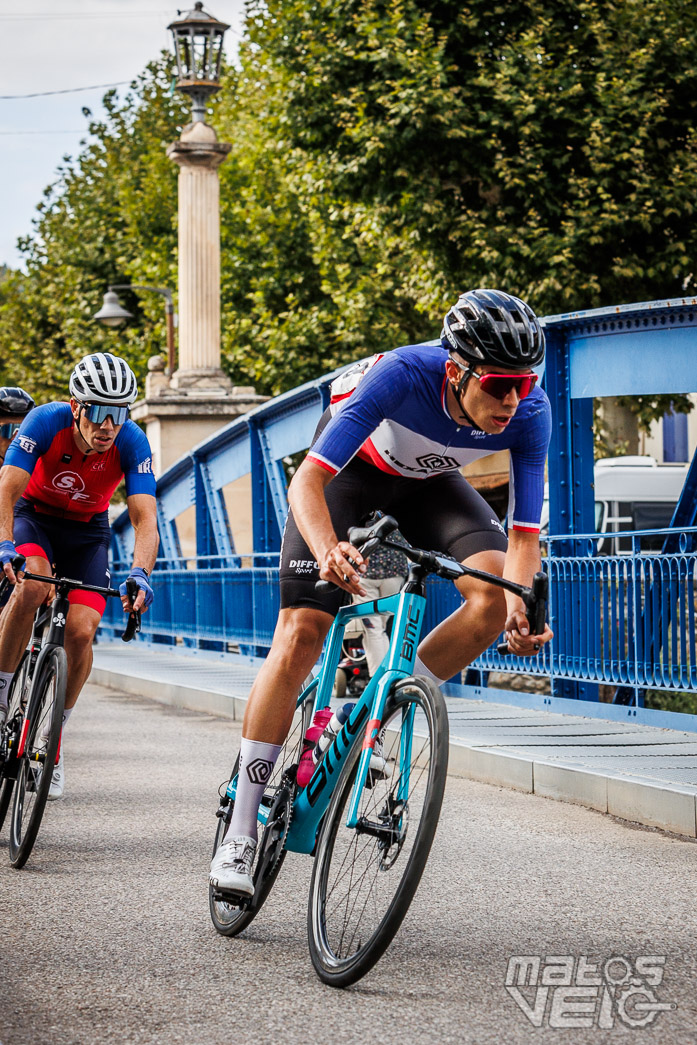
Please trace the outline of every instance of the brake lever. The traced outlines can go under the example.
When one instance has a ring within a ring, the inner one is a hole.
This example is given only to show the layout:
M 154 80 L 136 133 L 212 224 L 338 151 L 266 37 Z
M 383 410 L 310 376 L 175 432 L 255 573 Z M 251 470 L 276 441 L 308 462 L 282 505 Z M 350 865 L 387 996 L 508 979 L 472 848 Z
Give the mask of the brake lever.
M 131 641 L 141 629 L 141 612 L 133 610 L 129 615 L 126 627 L 121 637 L 124 642 Z M 129 600 L 133 603 L 138 593 L 138 586 L 136 581 L 129 577 L 126 582 L 126 589 Z
M 522 597 L 530 625 L 532 635 L 539 634 L 544 631 L 546 616 L 546 606 L 548 598 L 548 575 L 542 572 L 537 572 L 528 593 Z M 511 653 L 507 640 L 497 645 L 497 651 L 502 657 Z

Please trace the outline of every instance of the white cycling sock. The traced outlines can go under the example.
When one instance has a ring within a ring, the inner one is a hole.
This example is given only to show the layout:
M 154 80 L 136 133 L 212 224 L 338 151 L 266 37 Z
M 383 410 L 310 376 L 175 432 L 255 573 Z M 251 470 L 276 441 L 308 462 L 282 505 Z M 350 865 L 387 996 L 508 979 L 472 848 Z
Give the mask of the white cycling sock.
M 439 687 L 443 685 L 446 680 L 438 677 L 425 665 L 417 653 L 415 661 L 413 674 L 416 676 L 424 676 L 434 681 Z
M 66 709 L 64 708 L 61 727 L 63 731 L 74 708 Z M 42 728 L 41 738 L 45 740 L 48 737 L 50 729 L 50 719 Z M 61 742 L 61 748 L 62 746 L 62 740 Z
M 270 777 L 282 746 L 249 740 L 243 737 L 241 741 L 239 770 L 236 795 L 232 818 L 223 842 L 229 842 L 233 837 L 244 836 L 254 839 L 258 839 L 257 816 L 258 809 L 266 784 Z
M 8 706 L 9 691 L 10 685 L 14 675 L 14 672 L 0 672 L 0 706 L 4 707 Z

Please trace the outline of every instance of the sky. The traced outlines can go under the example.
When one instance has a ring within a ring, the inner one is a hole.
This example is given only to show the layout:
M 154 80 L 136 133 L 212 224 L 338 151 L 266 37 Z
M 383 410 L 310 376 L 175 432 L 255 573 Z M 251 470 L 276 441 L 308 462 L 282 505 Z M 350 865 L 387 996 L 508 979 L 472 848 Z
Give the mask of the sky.
M 77 156 L 89 120 L 82 115 L 83 106 L 90 108 L 95 119 L 103 112 L 101 99 L 108 86 L 126 81 L 118 90 L 125 93 L 129 82 L 163 49 L 172 49 L 171 34 L 166 28 L 180 10 L 184 13 L 195 6 L 186 0 L 179 9 L 153 0 L 0 0 L 0 47 L 3 57 L 0 76 L 0 263 L 21 268 L 22 260 L 16 246 L 17 237 L 31 234 L 36 205 L 42 200 L 44 188 L 55 180 L 55 172 L 65 155 Z M 231 26 L 224 38 L 228 58 L 234 55 L 243 24 L 244 0 L 204 0 L 204 9 Z M 85 87 L 93 89 L 73 93 L 43 94 Z M 34 98 L 15 97 L 29 94 L 42 94 Z

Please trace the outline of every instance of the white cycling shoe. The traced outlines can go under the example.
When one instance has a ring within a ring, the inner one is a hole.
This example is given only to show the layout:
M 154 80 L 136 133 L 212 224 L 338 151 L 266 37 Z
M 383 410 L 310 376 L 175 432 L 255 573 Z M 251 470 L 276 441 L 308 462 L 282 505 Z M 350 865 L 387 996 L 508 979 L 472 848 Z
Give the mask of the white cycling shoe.
M 61 744 L 61 746 L 59 758 L 53 770 L 51 783 L 49 788 L 48 797 L 48 801 L 55 801 L 64 797 L 64 782 L 65 784 L 64 773 L 63 748 Z
M 252 896 L 254 892 L 254 885 L 252 877 L 252 866 L 257 846 L 257 842 L 249 836 L 238 836 L 220 845 L 212 861 L 210 870 L 209 879 L 212 886 L 221 890 L 247 896 Z

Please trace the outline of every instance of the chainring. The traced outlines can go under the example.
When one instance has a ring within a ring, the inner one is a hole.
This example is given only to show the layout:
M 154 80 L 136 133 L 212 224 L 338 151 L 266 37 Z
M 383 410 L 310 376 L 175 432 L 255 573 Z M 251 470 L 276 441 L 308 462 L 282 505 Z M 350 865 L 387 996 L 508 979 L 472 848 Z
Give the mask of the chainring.
M 254 877 L 255 887 L 255 898 L 269 876 L 275 869 L 285 853 L 285 845 L 291 820 L 296 787 L 293 772 L 286 771 L 276 792 L 269 811 L 266 824 L 260 845 L 260 852 Z

